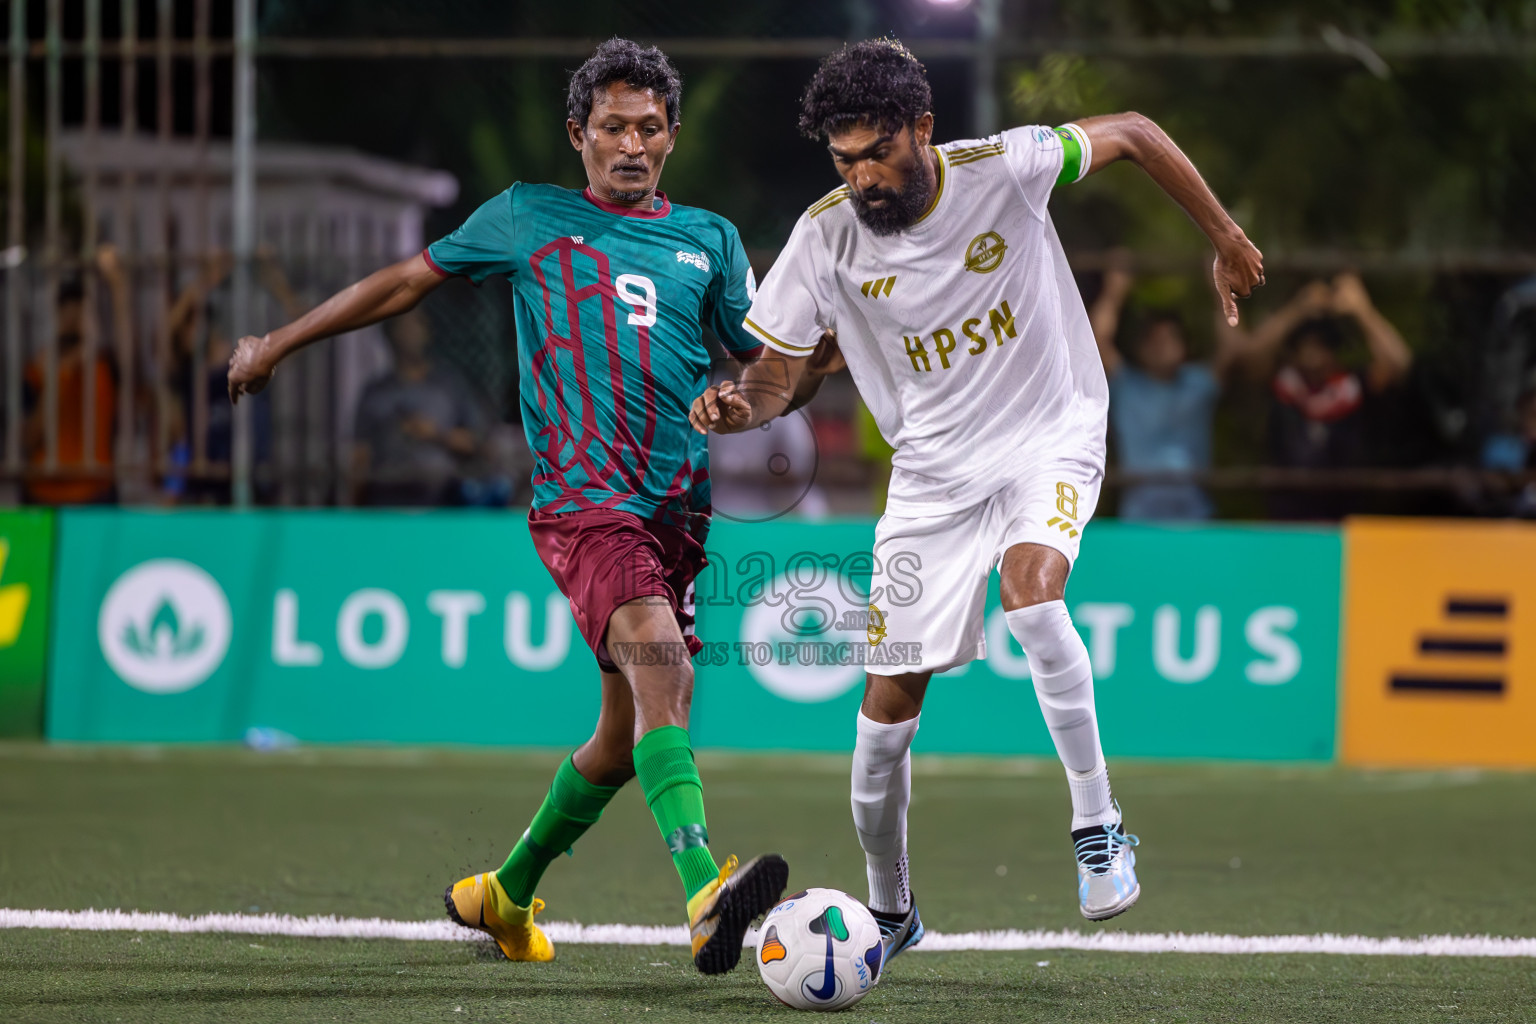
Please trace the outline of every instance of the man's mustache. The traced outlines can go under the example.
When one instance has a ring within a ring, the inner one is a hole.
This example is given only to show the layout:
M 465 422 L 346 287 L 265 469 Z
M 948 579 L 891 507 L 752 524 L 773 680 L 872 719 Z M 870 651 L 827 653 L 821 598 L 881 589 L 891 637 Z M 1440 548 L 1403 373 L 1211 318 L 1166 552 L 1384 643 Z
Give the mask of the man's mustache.
M 884 200 L 888 201 L 898 199 L 900 195 L 898 190 L 883 188 L 874 188 L 854 193 L 855 199 L 862 203 L 867 203 L 878 200 Z
M 624 171 L 632 171 L 645 172 L 647 168 L 644 163 L 627 162 L 614 165 L 611 170 L 615 172 Z

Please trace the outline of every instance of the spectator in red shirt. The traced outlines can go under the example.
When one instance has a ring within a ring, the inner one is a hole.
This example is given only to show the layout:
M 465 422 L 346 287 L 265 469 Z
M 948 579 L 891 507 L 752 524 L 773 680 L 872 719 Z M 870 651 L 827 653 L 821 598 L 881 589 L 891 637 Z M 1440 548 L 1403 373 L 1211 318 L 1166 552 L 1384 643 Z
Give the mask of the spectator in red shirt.
M 1360 466 L 1366 459 L 1361 417 L 1368 400 L 1403 381 L 1412 363 L 1412 353 L 1398 331 L 1375 307 L 1358 275 L 1346 272 L 1330 282 L 1314 281 L 1303 288 L 1287 305 L 1260 323 L 1242 343 L 1248 359 L 1272 358 L 1277 349 L 1283 354 L 1271 383 L 1273 399 L 1269 427 L 1270 463 L 1279 467 L 1326 470 Z M 1348 510 L 1344 494 L 1339 490 L 1310 489 L 1297 492 L 1275 492 L 1271 498 L 1271 515 L 1276 518 L 1336 518 Z M 1348 368 L 1341 356 L 1345 336 L 1341 324 L 1348 319 L 1358 326 L 1370 357 L 1363 369 Z

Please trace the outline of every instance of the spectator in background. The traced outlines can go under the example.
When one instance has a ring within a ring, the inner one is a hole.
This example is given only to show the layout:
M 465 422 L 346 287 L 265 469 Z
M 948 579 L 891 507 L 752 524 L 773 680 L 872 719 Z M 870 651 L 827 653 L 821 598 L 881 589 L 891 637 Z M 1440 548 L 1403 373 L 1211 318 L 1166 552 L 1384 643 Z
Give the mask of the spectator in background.
M 1127 361 L 1114 343 L 1133 278 L 1126 270 L 1112 266 L 1090 311 L 1090 319 L 1110 387 L 1109 420 L 1121 469 L 1130 473 L 1197 473 L 1211 467 L 1213 415 L 1226 377 L 1237 357 L 1240 339 L 1233 334 L 1219 333 L 1217 349 L 1210 364 L 1191 362 L 1183 322 L 1175 312 L 1155 312 L 1139 327 Z M 1192 481 L 1135 483 L 1123 488 L 1118 515 L 1126 520 L 1194 520 L 1210 518 L 1213 506 L 1203 489 Z
M 1518 398 L 1514 429 L 1489 438 L 1484 448 L 1482 462 L 1484 468 L 1516 474 L 1536 473 L 1536 374 L 1532 374 L 1527 385 Z M 1505 493 L 1486 496 L 1484 503 L 1492 514 L 1536 519 L 1536 481 L 1522 481 Z
M 93 365 L 86 365 L 82 339 L 86 316 L 95 313 L 85 309 L 83 288 L 78 281 L 61 284 L 56 297 L 57 392 L 56 447 L 58 474 L 28 480 L 25 494 L 29 502 L 52 505 L 112 502 L 116 490 L 111 473 L 103 471 L 113 465 L 117 402 L 116 372 L 105 345 L 97 348 Z M 23 436 L 30 466 L 46 466 L 49 428 L 46 405 L 46 367 L 41 354 L 30 363 L 25 372 L 27 414 Z M 98 251 L 97 262 L 107 280 L 111 302 L 123 301 L 122 289 L 113 285 L 112 275 L 119 272 L 115 251 L 105 246 Z M 94 421 L 91 428 L 93 472 L 86 472 L 84 411 L 87 400 L 93 405 Z
M 430 332 L 424 313 L 413 311 L 384 323 L 394 358 L 393 369 L 368 384 L 358 406 L 354 442 L 354 469 L 362 484 L 356 497 L 360 504 L 403 506 L 457 505 L 463 503 L 460 492 L 464 465 L 479 449 L 487 424 L 482 408 L 466 381 L 451 368 L 435 364 L 430 357 Z
M 201 388 L 205 395 L 204 455 L 210 466 L 228 466 L 233 456 L 234 410 L 228 399 L 227 369 L 233 345 L 224 327 L 232 291 L 229 279 L 235 263 L 229 252 L 217 251 L 207 259 L 195 280 L 183 289 L 167 315 L 175 365 L 168 413 L 171 447 L 168 460 L 175 469 L 165 482 L 165 493 L 182 502 L 227 504 L 231 498 L 231 484 L 228 478 L 189 479 L 187 475 L 196 455 L 195 431 L 198 384 L 194 372 L 196 346 L 205 343 Z M 277 300 L 285 316 L 292 320 L 304 312 L 274 256 L 264 249 L 256 254 L 257 281 Z M 253 460 L 257 465 L 270 460 L 273 434 L 271 393 L 255 396 L 251 414 Z M 202 309 L 202 335 L 198 334 L 197 312 Z
M 1311 281 L 1281 309 L 1264 320 L 1240 341 L 1246 359 L 1272 362 L 1277 351 L 1283 354 L 1271 385 L 1273 397 L 1269 430 L 1270 462 L 1285 468 L 1329 470 L 1362 465 L 1366 460 L 1363 420 L 1368 401 L 1402 382 L 1412 365 L 1412 353 L 1399 332 L 1375 307 L 1359 276 L 1346 272 L 1330 282 Z M 1273 492 L 1270 513 L 1276 518 L 1337 518 L 1348 510 L 1347 494 L 1338 489 L 1317 489 L 1298 492 Z M 1347 368 L 1341 356 L 1344 340 L 1342 321 L 1354 321 L 1364 338 L 1369 360 L 1363 370 Z

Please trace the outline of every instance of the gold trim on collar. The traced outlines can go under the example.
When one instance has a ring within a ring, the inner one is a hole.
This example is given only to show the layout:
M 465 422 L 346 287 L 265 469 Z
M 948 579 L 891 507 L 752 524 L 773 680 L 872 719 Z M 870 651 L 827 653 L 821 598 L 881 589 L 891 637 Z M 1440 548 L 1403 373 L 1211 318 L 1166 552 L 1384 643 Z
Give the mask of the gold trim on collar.
M 929 146 L 936 156 L 938 168 L 938 182 L 934 197 L 923 213 L 913 222 L 913 226 L 922 223 L 937 207 L 942 197 L 947 176 L 946 169 L 946 158 L 944 152 L 935 146 Z
M 812 218 L 839 204 L 850 197 L 851 189 L 846 185 L 835 189 L 808 208 L 807 214 Z

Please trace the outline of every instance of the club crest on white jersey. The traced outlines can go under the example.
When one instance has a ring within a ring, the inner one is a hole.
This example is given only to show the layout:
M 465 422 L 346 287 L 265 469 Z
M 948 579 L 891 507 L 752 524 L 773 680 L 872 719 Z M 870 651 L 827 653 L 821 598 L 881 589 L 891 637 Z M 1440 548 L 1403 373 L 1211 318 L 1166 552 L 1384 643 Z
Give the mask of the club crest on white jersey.
M 930 515 L 971 507 L 1008 483 L 1017 470 L 1045 459 L 1066 459 L 1103 469 L 1108 387 L 1083 303 L 1046 208 L 1057 179 L 1074 180 L 1087 162 L 1081 132 L 1029 126 L 991 137 L 936 146 L 937 192 L 926 213 L 894 235 L 876 235 L 861 223 L 847 187 L 834 190 L 806 210 L 756 296 L 745 325 L 767 345 L 790 356 L 809 356 L 823 331 L 834 330 L 851 373 L 884 438 L 896 449 L 886 513 L 899 516 Z

